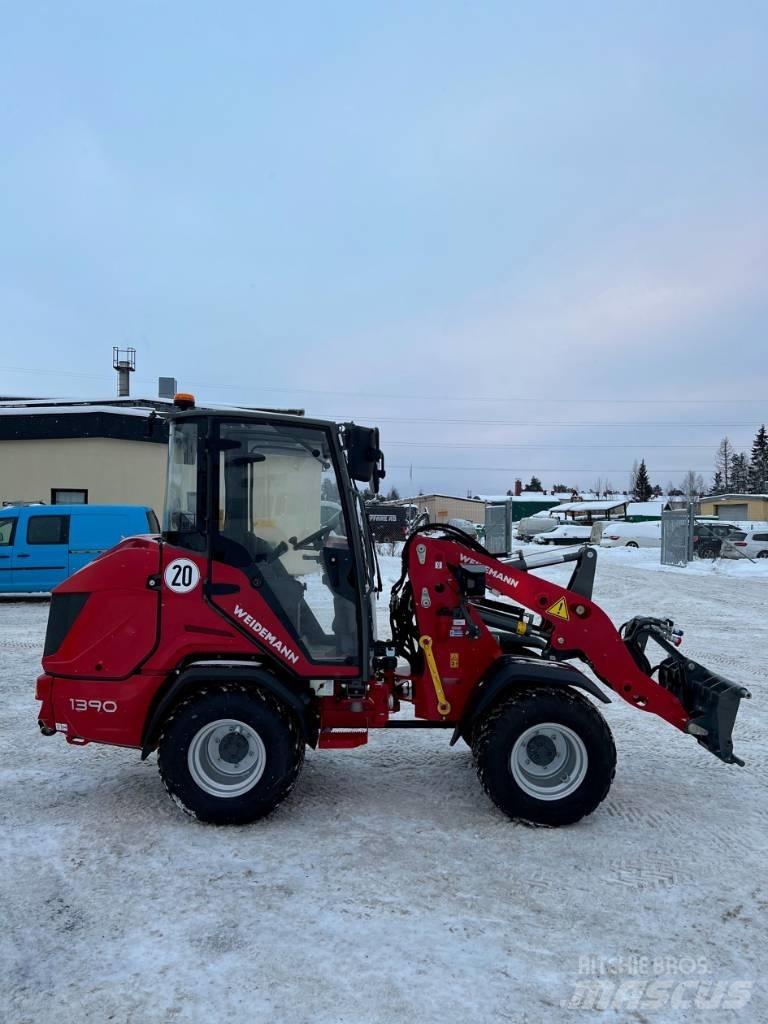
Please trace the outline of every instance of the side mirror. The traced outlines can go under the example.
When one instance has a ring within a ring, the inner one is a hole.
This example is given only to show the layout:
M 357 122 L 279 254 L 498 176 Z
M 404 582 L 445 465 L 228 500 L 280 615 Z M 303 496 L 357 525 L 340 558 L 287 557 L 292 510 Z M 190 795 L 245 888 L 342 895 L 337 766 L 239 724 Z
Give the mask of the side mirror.
M 350 475 L 356 480 L 370 485 L 374 493 L 378 493 L 380 480 L 385 477 L 384 456 L 379 445 L 379 428 L 367 428 L 350 423 L 344 425 L 343 442 Z

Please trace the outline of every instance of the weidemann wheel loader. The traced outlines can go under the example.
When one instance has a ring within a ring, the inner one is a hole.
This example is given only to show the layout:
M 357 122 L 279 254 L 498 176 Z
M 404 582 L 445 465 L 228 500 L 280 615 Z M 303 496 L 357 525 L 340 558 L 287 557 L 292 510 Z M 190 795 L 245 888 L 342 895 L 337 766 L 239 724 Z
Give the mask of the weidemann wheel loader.
M 402 574 L 390 598 L 391 639 L 376 638 L 377 563 L 357 481 L 377 488 L 385 470 L 377 429 L 260 412 L 196 408 L 192 396 L 179 396 L 171 421 L 166 507 L 162 535 L 130 537 L 61 584 L 52 595 L 41 675 L 36 685 L 41 733 L 62 732 L 70 744 L 103 743 L 138 748 L 143 759 L 157 749 L 160 774 L 170 795 L 195 818 L 219 824 L 247 823 L 266 815 L 286 796 L 298 776 L 306 748 L 351 748 L 366 743 L 369 729 L 442 727 L 471 746 L 482 785 L 500 809 L 513 818 L 544 825 L 567 825 L 592 812 L 607 794 L 615 771 L 615 748 L 608 727 L 593 702 L 609 702 L 604 690 L 572 662 L 586 663 L 598 680 L 636 708 L 659 716 L 727 763 L 744 764 L 733 753 L 731 733 L 744 688 L 704 668 L 678 651 L 681 634 L 668 619 L 636 617 L 617 630 L 591 598 L 597 553 L 591 548 L 547 559 L 575 562 L 567 588 L 535 576 L 524 560 L 501 562 L 465 533 L 447 526 L 420 526 L 404 544 Z M 413 718 L 392 719 L 405 702 L 413 706 Z M 648 643 L 661 650 L 659 663 L 652 669 Z

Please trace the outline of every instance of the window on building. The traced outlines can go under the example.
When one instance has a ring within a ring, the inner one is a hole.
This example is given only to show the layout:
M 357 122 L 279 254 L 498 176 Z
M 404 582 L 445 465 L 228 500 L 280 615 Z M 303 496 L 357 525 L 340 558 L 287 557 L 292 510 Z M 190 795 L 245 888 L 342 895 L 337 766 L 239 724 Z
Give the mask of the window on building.
M 17 517 L 11 518 L 0 518 L 0 546 L 7 546 L 12 545 Z
M 41 516 L 31 516 L 28 523 L 27 534 L 27 543 L 31 545 L 38 544 L 68 544 L 70 516 L 66 515 L 43 515 Z
M 54 488 L 51 491 L 51 505 L 72 504 L 88 504 L 88 489 L 76 489 Z

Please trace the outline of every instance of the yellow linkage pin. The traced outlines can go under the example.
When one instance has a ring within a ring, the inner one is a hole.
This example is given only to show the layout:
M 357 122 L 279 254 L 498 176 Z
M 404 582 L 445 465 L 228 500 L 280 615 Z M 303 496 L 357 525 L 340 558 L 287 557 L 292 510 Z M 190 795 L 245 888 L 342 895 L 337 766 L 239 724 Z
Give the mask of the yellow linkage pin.
M 451 711 L 451 706 L 446 697 L 435 661 L 432 646 L 432 637 L 424 635 L 419 640 L 419 645 L 424 653 L 438 702 L 437 706 L 439 714 L 445 717 L 449 715 Z

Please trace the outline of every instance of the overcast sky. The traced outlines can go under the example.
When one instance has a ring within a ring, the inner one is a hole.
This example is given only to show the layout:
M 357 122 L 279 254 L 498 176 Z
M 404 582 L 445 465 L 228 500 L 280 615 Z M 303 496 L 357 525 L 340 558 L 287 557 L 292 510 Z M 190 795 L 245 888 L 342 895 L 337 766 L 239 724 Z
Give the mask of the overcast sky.
M 174 375 L 202 401 L 303 407 L 311 414 L 380 424 L 392 483 L 405 492 L 499 493 L 535 472 L 545 483 L 626 485 L 633 458 L 646 457 L 653 482 L 678 481 L 689 466 L 710 477 L 715 446 L 725 432 L 742 448 L 768 416 L 768 3 L 524 3 L 386 2 L 41 2 L 3 3 L 0 27 L 0 393 L 97 396 L 114 392 L 111 345 L 136 346 L 135 393 L 152 394 L 158 374 Z

